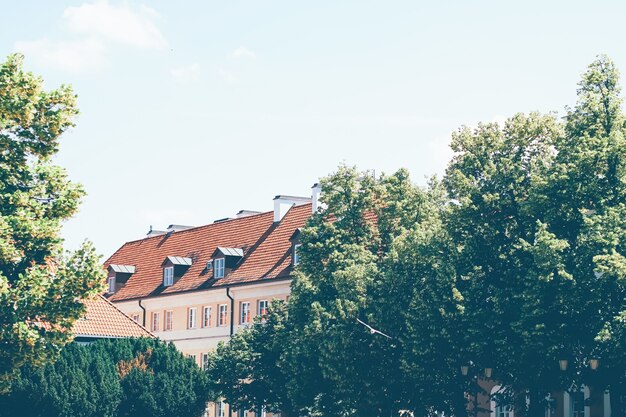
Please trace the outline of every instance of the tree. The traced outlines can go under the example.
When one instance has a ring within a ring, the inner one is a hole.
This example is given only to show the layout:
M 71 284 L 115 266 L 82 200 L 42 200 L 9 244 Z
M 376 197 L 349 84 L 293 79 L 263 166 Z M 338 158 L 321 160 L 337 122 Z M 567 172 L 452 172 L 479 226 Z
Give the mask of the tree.
M 22 368 L 10 392 L 0 397 L 0 416 L 50 417 L 96 417 L 165 416 L 180 417 L 199 416 L 204 412 L 209 395 L 207 376 L 192 361 L 184 357 L 174 346 L 157 340 L 141 339 L 113 339 L 98 341 L 89 345 L 69 344 L 55 363 L 42 367 L 27 366 Z
M 436 180 L 425 191 L 412 184 L 406 169 L 377 179 L 351 168 L 342 167 L 322 181 L 322 199 L 326 208 L 311 219 L 301 233 L 301 260 L 293 282 L 289 308 L 287 351 L 282 363 L 291 378 L 288 384 L 293 402 L 299 410 L 315 415 L 375 416 L 396 415 L 402 411 L 409 411 L 416 415 L 455 410 L 459 416 L 464 410 L 463 381 L 456 378 L 457 358 L 449 339 L 457 336 L 452 327 L 453 318 L 461 312 L 459 294 L 455 289 L 454 264 L 429 265 L 433 252 L 445 251 L 452 259 L 454 254 L 446 240 L 438 241 L 445 233 L 441 221 L 445 206 L 445 195 Z M 357 319 L 387 334 L 390 338 L 371 333 Z
M 494 377 L 502 383 L 518 411 L 537 417 L 544 414 L 544 398 L 549 392 L 595 381 L 588 368 L 587 361 L 599 352 L 598 337 L 607 323 L 624 310 L 625 287 L 621 275 L 624 249 L 622 216 L 624 197 L 624 119 L 621 115 L 617 72 L 608 58 L 601 57 L 591 65 L 581 80 L 576 107 L 568 112 L 563 126 L 553 115 L 519 114 L 508 120 L 502 129 L 496 124 L 482 124 L 473 130 L 464 128 L 454 135 L 452 145 L 456 154 L 447 171 L 445 180 L 450 196 L 458 202 L 450 216 L 447 227 L 457 247 L 462 249 L 457 269 L 459 275 L 458 286 L 465 300 L 464 324 L 468 327 L 467 354 L 477 365 L 495 367 Z M 569 359 L 569 372 L 560 373 L 557 359 Z
M 221 342 L 209 358 L 207 373 L 212 386 L 212 392 L 219 393 L 233 409 L 256 410 L 263 406 L 269 412 L 280 412 L 286 416 L 297 416 L 285 388 L 290 375 L 280 365 L 280 358 L 285 354 L 287 333 L 286 323 L 287 319 L 285 302 L 279 300 L 272 300 L 266 316 L 255 318 L 254 325 L 239 331 L 226 343 Z
M 72 324 L 85 311 L 81 300 L 100 292 L 104 283 L 104 274 L 94 249 L 88 242 L 70 256 L 63 255 L 60 229 L 62 222 L 75 214 L 84 192 L 81 186 L 69 181 L 64 170 L 49 161 L 57 151 L 60 136 L 71 127 L 77 114 L 76 97 L 68 85 L 49 91 L 43 91 L 43 80 L 23 70 L 23 56 L 16 54 L 10 56 L 0 67 L 0 340 L 3 347 L 0 351 L 0 391 L 6 391 L 16 370 L 27 364 L 40 365 L 56 357 L 64 345 L 70 341 Z

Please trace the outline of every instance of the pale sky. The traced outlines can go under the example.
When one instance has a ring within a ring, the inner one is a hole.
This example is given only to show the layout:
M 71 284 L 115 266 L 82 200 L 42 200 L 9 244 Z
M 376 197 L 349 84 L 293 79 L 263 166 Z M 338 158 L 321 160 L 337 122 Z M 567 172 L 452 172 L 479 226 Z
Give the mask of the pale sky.
M 576 82 L 596 54 L 607 53 L 626 73 L 626 2 L 614 1 L 346 1 L 97 1 L 1 1 L 0 49 L 4 56 L 16 50 L 26 54 L 26 68 L 43 76 L 49 89 L 65 82 L 74 85 L 81 111 L 76 127 L 65 135 L 56 162 L 67 168 L 72 179 L 83 184 L 88 193 L 79 214 L 63 227 L 67 249 L 75 248 L 85 239 L 92 240 L 106 258 L 126 241 L 143 237 L 151 225 L 158 230 L 172 224 L 203 225 L 245 209 L 269 211 L 276 194 L 309 195 L 311 185 L 343 163 L 389 173 L 406 166 L 419 184 L 432 174 L 442 174 L 450 156 L 448 145 L 451 133 L 463 124 L 474 125 L 479 121 L 500 121 L 517 112 L 559 111 L 575 102 Z

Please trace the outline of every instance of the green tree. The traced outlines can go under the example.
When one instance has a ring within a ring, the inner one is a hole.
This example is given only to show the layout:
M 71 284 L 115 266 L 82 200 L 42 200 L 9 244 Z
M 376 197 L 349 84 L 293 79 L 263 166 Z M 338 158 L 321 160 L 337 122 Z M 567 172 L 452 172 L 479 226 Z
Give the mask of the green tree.
M 49 161 L 58 150 L 59 137 L 72 125 L 77 112 L 76 97 L 68 85 L 49 91 L 43 90 L 43 80 L 23 70 L 23 57 L 16 53 L 0 64 L 0 342 L 3 347 L 0 351 L 0 392 L 7 389 L 16 370 L 27 364 L 40 365 L 57 356 L 61 349 L 71 338 L 71 326 L 84 310 L 81 300 L 101 291 L 104 280 L 103 272 L 93 247 L 87 243 L 76 252 L 67 256 L 62 255 L 61 223 L 75 214 L 84 193 L 80 186 L 69 181 L 64 170 Z
M 193 362 L 183 356 L 174 346 L 157 340 L 141 339 L 113 339 L 98 341 L 89 345 L 69 344 L 55 363 L 40 367 L 27 366 L 22 368 L 19 376 L 14 382 L 11 392 L 0 396 L 0 416 L 49 417 L 96 417 L 165 416 L 179 417 L 200 416 L 204 411 L 209 395 L 207 376 Z
M 590 65 L 580 84 L 577 106 L 566 114 L 564 125 L 552 115 L 519 114 L 508 120 L 501 129 L 497 124 L 482 124 L 473 130 L 464 128 L 454 135 L 452 145 L 456 154 L 447 171 L 445 180 L 450 196 L 458 202 L 450 216 L 447 228 L 461 251 L 457 268 L 459 276 L 458 287 L 464 297 L 467 357 L 482 367 L 495 367 L 494 377 L 503 383 L 518 411 L 534 416 L 544 415 L 544 397 L 552 391 L 586 383 L 598 383 L 597 374 L 589 371 L 588 360 L 599 353 L 599 339 L 606 325 L 624 309 L 625 286 L 621 276 L 623 261 L 623 225 L 617 218 L 623 218 L 624 186 L 624 118 L 621 114 L 617 70 L 608 58 L 602 57 Z M 569 359 L 570 366 L 566 374 L 558 370 L 559 358 Z
M 286 306 L 283 300 L 272 300 L 266 317 L 256 317 L 253 326 L 240 330 L 226 343 L 220 342 L 217 349 L 211 354 L 207 371 L 213 392 L 219 393 L 233 409 L 256 410 L 263 406 L 269 412 L 281 411 L 284 416 L 297 416 L 285 389 L 289 376 L 280 363 L 280 358 L 285 354 L 287 334 L 286 319 Z

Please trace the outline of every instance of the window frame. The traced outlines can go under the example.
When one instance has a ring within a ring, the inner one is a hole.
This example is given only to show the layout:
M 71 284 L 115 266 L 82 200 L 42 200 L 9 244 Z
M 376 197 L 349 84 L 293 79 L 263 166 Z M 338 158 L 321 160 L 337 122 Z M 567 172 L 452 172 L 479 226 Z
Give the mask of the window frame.
M 269 307 L 269 302 L 266 298 L 262 300 L 258 300 L 257 305 L 258 303 L 257 310 L 257 315 L 258 315 L 264 320 L 268 313 Z M 266 304 L 264 308 L 262 308 L 262 304 Z
M 224 278 L 225 274 L 225 258 L 221 257 L 223 258 L 215 258 L 213 261 L 213 276 L 215 279 Z
M 115 293 L 116 287 L 116 276 L 114 275 L 108 277 L 108 293 L 111 294 Z
M 197 308 L 195 307 L 190 307 L 188 308 L 187 327 L 189 329 L 196 329 L 197 327 Z
M 136 321 L 134 322 L 139 323 L 140 315 L 138 314 L 133 314 L 132 317 L 133 321 Z
M 298 253 L 299 248 L 302 246 L 300 243 L 297 243 L 293 245 L 293 251 L 292 256 L 293 266 L 297 266 L 300 262 L 300 257 Z
M 201 369 L 205 371 L 208 367 L 208 365 L 209 353 L 202 353 L 201 356 Z
M 166 331 L 172 331 L 173 329 L 173 310 L 166 310 L 164 313 L 164 325 L 163 330 Z
M 218 308 L 218 327 L 223 327 L 227 326 L 228 316 L 228 305 L 226 304 L 220 304 Z
M 220 400 L 216 405 L 216 417 L 226 417 L 225 406 L 225 404 L 223 400 Z
M 203 306 L 202 327 L 205 328 L 211 327 L 212 310 L 211 306 Z M 208 316 L 207 314 L 208 311 Z
M 163 286 L 165 287 L 169 287 L 173 285 L 174 283 L 174 266 L 168 266 L 163 268 Z M 167 273 L 170 272 L 170 274 Z
M 159 331 L 160 317 L 160 312 L 156 311 L 157 312 L 152 312 L 152 316 L 151 331 L 156 332 L 154 331 Z
M 250 302 L 248 301 L 241 301 L 240 304 L 240 324 L 243 324 L 242 325 L 251 323 L 252 316 L 250 308 Z M 244 308 L 245 305 L 245 310 Z

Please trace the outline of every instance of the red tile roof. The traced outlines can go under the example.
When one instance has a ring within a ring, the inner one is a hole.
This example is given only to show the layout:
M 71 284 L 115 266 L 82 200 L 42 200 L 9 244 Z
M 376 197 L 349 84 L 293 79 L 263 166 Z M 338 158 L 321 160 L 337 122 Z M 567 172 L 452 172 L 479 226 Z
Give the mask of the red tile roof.
M 240 218 L 233 219 L 163 235 L 154 236 L 126 243 L 105 262 L 105 268 L 110 264 L 132 265 L 137 268 L 125 285 L 109 298 L 112 302 L 214 287 L 257 282 L 270 279 L 289 278 L 291 271 L 291 262 L 292 244 L 289 239 L 297 228 L 303 227 L 311 214 L 311 203 L 292 207 L 278 224 L 273 222 L 273 212 L 267 212 Z M 245 257 L 223 279 L 212 279 L 212 272 L 206 271 L 206 264 L 218 246 L 230 248 L 243 248 Z M 163 287 L 163 261 L 169 256 L 177 256 L 191 258 L 194 263 L 171 287 Z
M 149 331 L 129 317 L 101 295 L 99 295 L 91 299 L 84 301 L 86 307 L 86 311 L 84 317 L 79 319 L 74 323 L 73 330 L 75 337 L 102 338 L 135 337 L 155 337 Z

